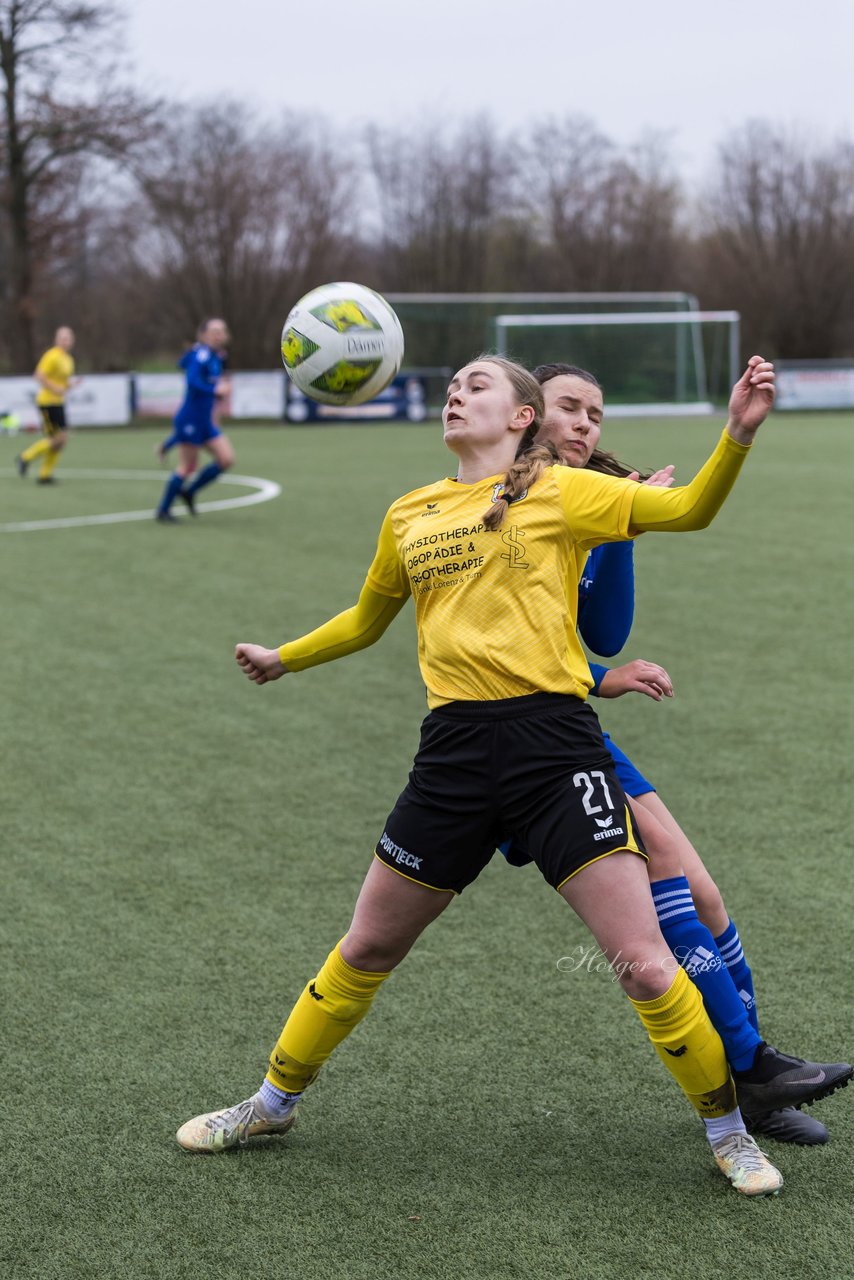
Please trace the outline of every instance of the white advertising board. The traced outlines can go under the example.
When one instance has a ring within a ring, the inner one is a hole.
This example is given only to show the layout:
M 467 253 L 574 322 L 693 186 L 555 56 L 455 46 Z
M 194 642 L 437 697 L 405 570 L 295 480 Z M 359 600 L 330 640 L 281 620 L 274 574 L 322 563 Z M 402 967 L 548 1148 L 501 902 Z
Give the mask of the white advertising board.
M 141 417 L 152 417 L 173 418 L 184 396 L 185 386 L 185 378 L 182 372 L 153 374 L 139 373 L 134 375 L 136 387 L 136 414 Z
M 66 398 L 67 419 L 70 426 L 106 426 L 125 425 L 130 422 L 130 378 L 128 374 L 84 375 L 79 384 L 71 389 Z M 23 427 L 36 427 L 41 424 L 35 401 L 38 385 L 32 377 L 0 377 L 0 412 L 16 414 Z
M 66 398 L 67 418 L 70 426 L 106 426 L 127 425 L 131 420 L 131 380 L 128 374 L 83 375 L 79 384 L 72 388 Z
M 786 410 L 815 409 L 845 409 L 854 408 L 854 367 L 848 368 L 784 368 L 778 371 L 776 381 L 776 408 Z
M 236 419 L 269 419 L 282 420 L 284 416 L 286 379 L 283 372 L 271 372 L 263 371 L 236 373 L 230 376 L 231 386 L 230 415 Z

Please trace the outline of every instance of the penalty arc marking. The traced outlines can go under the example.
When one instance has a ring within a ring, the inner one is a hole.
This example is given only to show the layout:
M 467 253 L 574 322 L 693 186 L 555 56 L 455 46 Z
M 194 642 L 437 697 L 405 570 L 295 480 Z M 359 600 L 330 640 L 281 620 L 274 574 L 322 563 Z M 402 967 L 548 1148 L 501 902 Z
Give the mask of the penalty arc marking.
M 0 533 L 27 532 L 149 520 L 153 519 L 154 507 L 150 506 L 143 510 L 139 510 L 37 520 L 0 523 Z M 219 511 L 254 505 L 272 500 L 281 494 L 281 486 L 277 483 L 263 478 L 227 473 L 218 477 L 217 483 L 251 488 L 253 492 L 237 497 L 196 504 L 199 512 Z M 166 473 L 162 471 L 112 470 L 90 470 L 63 468 L 62 475 L 68 479 L 124 481 L 157 480 L 162 484 Z

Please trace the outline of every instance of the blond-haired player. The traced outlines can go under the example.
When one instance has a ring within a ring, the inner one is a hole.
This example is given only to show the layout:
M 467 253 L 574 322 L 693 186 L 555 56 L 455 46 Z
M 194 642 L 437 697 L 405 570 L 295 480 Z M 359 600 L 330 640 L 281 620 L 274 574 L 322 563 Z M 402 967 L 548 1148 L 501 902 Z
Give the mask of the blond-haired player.
M 39 484 L 51 484 L 56 482 L 53 472 L 62 451 L 67 443 L 68 433 L 65 411 L 65 398 L 70 388 L 80 381 L 74 377 L 75 363 L 71 353 L 75 344 L 75 334 L 69 326 L 61 326 L 56 331 L 53 346 L 44 353 L 35 369 L 34 376 L 39 385 L 36 401 L 42 423 L 43 437 L 24 450 L 17 458 L 18 471 L 22 477 L 26 476 L 29 464 L 40 456 L 42 460 L 38 478 Z
M 581 469 L 551 466 L 552 453 L 531 447 L 543 414 L 543 392 L 527 369 L 496 357 L 480 357 L 452 378 L 443 415 L 445 442 L 458 459 L 457 476 L 408 493 L 391 505 L 382 526 L 376 554 L 356 606 L 301 639 L 274 649 L 240 643 L 235 656 L 249 678 L 259 684 L 343 656 L 375 642 L 411 596 L 415 602 L 419 657 L 430 705 L 410 779 L 385 824 L 348 930 L 298 999 L 270 1057 L 269 1073 L 256 1094 L 230 1108 L 197 1116 L 178 1129 L 178 1142 L 187 1150 L 214 1153 L 245 1143 L 258 1134 L 283 1134 L 293 1125 L 296 1103 L 334 1050 L 366 1015 L 378 990 L 423 932 L 478 875 L 493 855 L 498 835 L 508 831 L 523 844 L 545 879 L 587 924 L 605 955 L 620 960 L 618 977 L 661 1059 L 703 1119 L 719 1165 L 738 1190 L 750 1195 L 776 1193 L 783 1179 L 744 1130 L 723 1049 L 696 988 L 674 961 L 660 931 L 648 886 L 644 853 L 595 715 L 586 701 L 592 678 L 575 632 L 575 594 L 564 589 L 573 565 L 594 545 L 648 530 L 683 531 L 705 527 L 719 510 L 773 401 L 774 367 L 754 356 L 722 439 L 694 482 L 681 489 L 656 489 Z M 790 1087 L 788 1102 L 805 1102 L 832 1090 L 818 1068 Z

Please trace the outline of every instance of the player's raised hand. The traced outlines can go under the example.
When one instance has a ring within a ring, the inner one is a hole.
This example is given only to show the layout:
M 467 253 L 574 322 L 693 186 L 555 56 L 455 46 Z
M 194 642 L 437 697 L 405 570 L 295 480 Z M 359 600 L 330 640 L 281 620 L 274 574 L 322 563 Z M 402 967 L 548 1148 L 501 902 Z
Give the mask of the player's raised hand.
M 728 430 L 731 437 L 739 443 L 750 444 L 756 431 L 764 420 L 773 405 L 775 390 L 775 373 L 773 364 L 756 355 L 751 357 L 744 373 L 733 388 L 728 408 Z
M 288 669 L 282 662 L 277 649 L 269 649 L 255 644 L 241 643 L 235 647 L 235 657 L 238 664 L 251 681 L 261 684 L 273 681 L 287 673 Z
M 601 697 L 615 698 L 632 691 L 641 693 L 657 701 L 673 696 L 673 687 L 670 677 L 663 667 L 642 659 L 638 659 L 614 668 L 609 669 L 600 682 L 598 692 Z

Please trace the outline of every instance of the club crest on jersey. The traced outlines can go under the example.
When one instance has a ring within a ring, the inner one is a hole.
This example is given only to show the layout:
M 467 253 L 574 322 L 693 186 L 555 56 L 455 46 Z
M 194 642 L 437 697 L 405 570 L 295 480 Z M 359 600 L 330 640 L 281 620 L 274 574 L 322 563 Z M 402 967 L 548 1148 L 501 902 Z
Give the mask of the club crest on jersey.
M 492 502 L 495 503 L 504 493 L 504 486 L 503 482 L 498 482 L 493 486 L 492 497 Z M 523 492 L 515 497 L 507 499 L 509 505 L 515 504 L 525 499 L 529 493 L 526 488 Z

